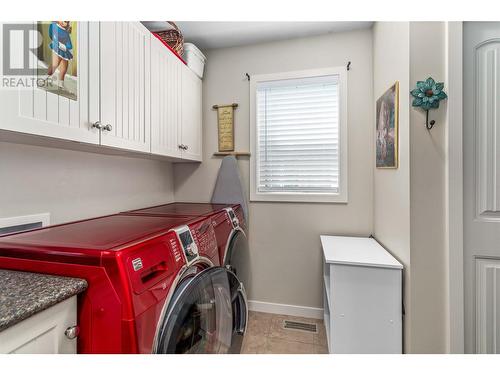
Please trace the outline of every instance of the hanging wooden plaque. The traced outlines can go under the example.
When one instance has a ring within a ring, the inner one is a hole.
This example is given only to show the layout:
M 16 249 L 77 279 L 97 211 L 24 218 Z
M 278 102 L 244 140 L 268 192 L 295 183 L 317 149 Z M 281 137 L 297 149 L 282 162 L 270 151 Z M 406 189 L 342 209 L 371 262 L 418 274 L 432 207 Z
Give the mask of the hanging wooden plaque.
M 219 152 L 223 152 L 234 151 L 234 109 L 237 108 L 238 104 L 235 103 L 227 105 L 214 105 L 213 108 L 217 110 L 218 122 L 218 148 Z

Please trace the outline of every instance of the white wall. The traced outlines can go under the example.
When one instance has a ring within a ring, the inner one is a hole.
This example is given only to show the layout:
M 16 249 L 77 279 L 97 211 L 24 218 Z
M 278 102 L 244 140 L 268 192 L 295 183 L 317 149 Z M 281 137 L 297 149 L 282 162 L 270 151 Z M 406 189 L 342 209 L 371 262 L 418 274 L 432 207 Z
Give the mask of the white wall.
M 113 156 L 19 144 L 0 142 L 0 217 L 6 217 L 47 212 L 51 213 L 51 224 L 55 224 L 75 220 L 114 213 L 124 210 L 148 206 L 173 201 L 173 185 L 171 163 L 118 156 Z
M 216 112 L 211 109 L 212 105 L 236 102 L 239 106 L 235 113 L 235 138 L 236 150 L 249 151 L 249 85 L 244 73 L 259 74 L 336 66 L 344 66 L 351 60 L 351 70 L 348 74 L 349 204 L 317 204 L 254 202 L 250 203 L 250 236 L 252 281 L 248 288 L 251 300 L 315 307 L 322 307 L 322 264 L 319 234 L 368 235 L 372 233 L 373 134 L 372 51 L 372 37 L 371 30 L 356 31 L 240 47 L 211 50 L 206 53 L 208 62 L 203 83 L 203 142 L 204 162 L 200 165 L 174 165 L 176 201 L 209 201 L 221 159 L 211 156 L 217 149 L 217 135 Z M 249 158 L 243 158 L 238 162 L 246 185 L 249 189 Z
M 446 101 L 440 103 L 440 108 L 430 112 L 430 118 L 436 121 L 434 128 L 428 132 L 425 126 L 425 112 L 414 108 L 410 109 L 410 172 L 411 252 L 412 344 L 411 348 L 413 353 L 444 353 L 447 349 L 447 280 L 446 207 L 446 126 Z M 411 88 L 415 87 L 417 81 L 426 79 L 431 76 L 437 81 L 442 82 L 446 81 L 445 56 L 445 22 L 411 22 L 410 27 L 410 78 Z M 446 91 L 449 83 L 445 82 Z
M 410 150 L 409 101 L 408 97 L 409 89 L 410 60 L 409 49 L 409 22 L 376 22 L 373 29 L 374 69 L 374 103 L 395 81 L 399 81 L 400 89 L 399 124 L 399 169 L 374 169 L 374 234 L 378 241 L 402 262 L 405 268 L 404 277 L 405 308 L 406 312 L 405 323 L 405 349 L 409 350 L 411 334 L 408 323 L 411 319 L 410 280 Z
M 405 267 L 405 351 L 411 353 L 445 353 L 448 349 L 447 282 L 446 205 L 446 188 L 445 184 L 446 168 L 446 102 L 436 111 L 431 111 L 431 118 L 436 120 L 435 128 L 428 132 L 425 126 L 425 112 L 411 107 L 410 91 L 418 80 L 424 80 L 430 76 L 439 81 L 445 81 L 445 24 L 441 22 L 377 22 L 374 27 L 374 101 L 397 79 L 400 83 L 400 139 L 400 161 L 398 170 L 374 169 L 374 235 L 382 244 L 402 261 Z

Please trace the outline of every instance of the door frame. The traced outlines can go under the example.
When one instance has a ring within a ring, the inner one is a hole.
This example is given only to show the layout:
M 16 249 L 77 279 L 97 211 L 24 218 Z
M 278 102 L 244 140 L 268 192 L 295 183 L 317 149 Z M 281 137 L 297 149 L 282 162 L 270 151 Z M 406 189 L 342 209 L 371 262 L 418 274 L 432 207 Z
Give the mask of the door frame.
M 449 271 L 447 276 L 448 290 L 448 338 L 447 347 L 449 353 L 464 353 L 464 271 L 463 258 L 464 254 L 463 243 L 463 22 L 446 22 L 446 77 L 450 99 L 447 104 L 447 152 L 448 158 L 446 168 L 446 182 L 447 186 L 446 217 L 448 257 L 448 263 Z

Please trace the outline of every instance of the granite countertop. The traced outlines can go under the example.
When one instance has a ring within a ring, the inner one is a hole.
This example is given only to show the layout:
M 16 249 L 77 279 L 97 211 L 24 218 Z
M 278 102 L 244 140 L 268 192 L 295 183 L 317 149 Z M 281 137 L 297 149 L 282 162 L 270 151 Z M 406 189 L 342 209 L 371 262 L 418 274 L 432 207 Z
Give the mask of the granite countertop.
M 82 279 L 27 272 L 23 272 L 0 269 L 0 331 L 4 330 L 9 327 L 31 316 L 60 302 L 84 291 L 88 285 L 86 280 Z

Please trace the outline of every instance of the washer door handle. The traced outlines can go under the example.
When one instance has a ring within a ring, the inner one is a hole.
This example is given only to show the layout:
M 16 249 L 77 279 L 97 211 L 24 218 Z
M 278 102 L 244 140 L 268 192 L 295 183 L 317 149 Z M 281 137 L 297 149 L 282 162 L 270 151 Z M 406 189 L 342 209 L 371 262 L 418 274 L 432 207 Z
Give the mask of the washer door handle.
M 245 316 L 241 319 L 240 318 L 240 323 L 237 328 L 236 326 L 235 333 L 239 335 L 243 335 L 247 332 L 246 331 L 248 320 L 248 303 L 246 293 L 246 291 L 242 282 L 240 282 L 238 287 L 236 291 L 238 295 L 240 295 L 242 299 L 244 306 L 244 312 Z

